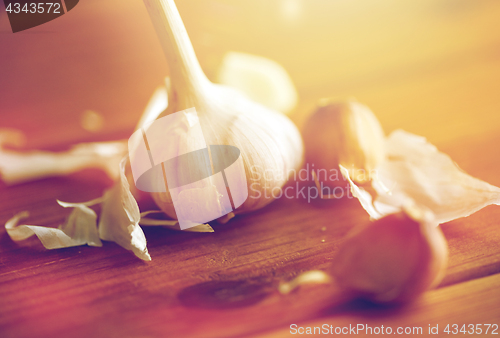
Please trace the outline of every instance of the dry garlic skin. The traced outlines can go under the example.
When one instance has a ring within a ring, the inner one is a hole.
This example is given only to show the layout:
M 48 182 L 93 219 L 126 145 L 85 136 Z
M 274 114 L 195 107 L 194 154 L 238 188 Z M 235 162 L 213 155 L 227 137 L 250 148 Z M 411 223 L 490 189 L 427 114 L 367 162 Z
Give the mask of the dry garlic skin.
M 432 222 L 415 220 L 404 212 L 392 214 L 363 227 L 354 229 L 343 243 L 334 259 L 331 271 L 340 286 L 360 296 L 376 302 L 403 302 L 411 300 L 427 289 L 437 284 L 443 277 L 447 262 L 448 252 L 446 241 L 440 229 Z
M 353 100 L 344 101 L 324 101 L 310 117 L 303 130 L 307 163 L 314 164 L 314 169 L 318 171 L 323 168 L 327 172 L 338 169 L 340 165 L 355 172 L 352 178 L 356 183 L 364 183 L 370 180 L 377 166 L 384 158 L 384 135 L 381 125 L 369 108 Z M 326 186 L 334 186 L 344 182 L 327 180 L 318 174 L 320 181 Z

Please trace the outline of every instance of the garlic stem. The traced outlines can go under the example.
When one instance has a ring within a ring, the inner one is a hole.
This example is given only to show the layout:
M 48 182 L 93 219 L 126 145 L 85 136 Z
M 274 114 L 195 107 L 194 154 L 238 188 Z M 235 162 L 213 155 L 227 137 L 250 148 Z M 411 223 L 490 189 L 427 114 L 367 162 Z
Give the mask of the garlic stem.
M 175 4 L 173 0 L 144 0 L 147 9 L 156 31 L 169 66 L 171 80 L 177 84 L 173 87 L 177 90 L 187 90 L 195 93 L 200 91 L 208 81 L 198 61 L 184 25 Z

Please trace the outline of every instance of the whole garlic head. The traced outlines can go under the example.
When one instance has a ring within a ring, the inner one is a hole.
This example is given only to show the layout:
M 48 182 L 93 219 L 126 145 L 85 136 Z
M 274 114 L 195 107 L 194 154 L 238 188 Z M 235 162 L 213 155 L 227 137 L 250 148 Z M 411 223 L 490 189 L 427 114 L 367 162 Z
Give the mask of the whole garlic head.
M 204 139 L 207 145 L 228 145 L 237 147 L 241 153 L 247 184 L 248 198 L 234 213 L 248 212 L 263 207 L 273 200 L 272 190 L 283 186 L 292 172 L 300 168 L 303 160 L 303 147 L 301 135 L 296 127 L 286 116 L 252 101 L 236 90 L 225 86 L 213 84 L 207 79 L 198 62 L 179 14 L 173 0 L 144 0 L 166 56 L 170 70 L 170 86 L 168 107 L 160 117 L 168 115 L 194 107 L 198 115 Z M 213 185 L 203 187 L 205 194 L 194 193 L 189 195 L 192 200 L 193 212 L 197 212 L 195 205 L 214 207 L 206 203 L 206 196 L 222 196 L 222 192 Z M 153 198 L 160 208 L 170 216 L 176 218 L 176 214 L 168 188 L 166 193 L 152 193 Z M 274 175 L 263 175 L 271 171 Z M 185 140 L 188 145 L 190 140 Z
M 441 231 L 430 215 L 417 210 L 413 207 L 399 213 L 390 215 L 360 228 L 355 228 L 342 244 L 335 257 L 331 272 L 341 287 L 358 295 L 376 302 L 385 303 L 391 302 L 396 303 L 410 301 L 429 288 L 437 285 L 444 275 L 448 257 L 448 249 L 446 239 Z
M 355 172 L 352 178 L 356 183 L 364 184 L 371 179 L 377 166 L 384 158 L 384 132 L 378 120 L 369 108 L 353 100 L 338 101 L 322 100 L 318 108 L 310 117 L 304 126 L 303 133 L 306 151 L 306 162 L 313 165 L 315 170 L 338 170 L 340 165 Z M 323 180 L 324 186 L 336 186 L 340 182 Z

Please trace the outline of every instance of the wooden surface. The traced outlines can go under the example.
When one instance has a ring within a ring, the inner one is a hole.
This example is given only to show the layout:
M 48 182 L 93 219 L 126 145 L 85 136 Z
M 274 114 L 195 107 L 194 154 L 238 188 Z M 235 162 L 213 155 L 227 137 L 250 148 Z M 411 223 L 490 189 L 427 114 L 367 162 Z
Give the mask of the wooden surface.
M 450 246 L 450 264 L 442 284 L 405 308 L 383 308 L 360 302 L 346 302 L 334 285 L 308 286 L 286 296 L 278 294 L 277 284 L 305 270 L 327 268 L 346 231 L 369 218 L 354 200 L 308 202 L 301 199 L 279 200 L 254 214 L 235 218 L 225 225 L 214 225 L 215 233 L 205 234 L 182 233 L 158 228 L 144 228 L 152 261 L 144 263 L 114 243 L 105 242 L 103 248 L 79 247 L 48 251 L 34 238 L 16 244 L 0 229 L 0 337 L 288 337 L 290 323 L 302 326 L 365 324 L 376 326 L 444 326 L 448 324 L 500 323 L 500 229 L 500 207 L 491 206 L 472 216 L 441 225 Z M 423 0 L 418 2 L 386 1 L 221 1 L 179 1 L 178 6 L 206 74 L 213 79 L 224 52 L 232 49 L 274 58 L 287 68 L 298 88 L 301 103 L 291 117 L 300 127 L 319 98 L 354 96 L 374 110 L 387 133 L 399 127 L 424 136 L 448 154 L 468 173 L 500 187 L 500 3 L 494 1 Z M 0 127 L 18 128 L 27 134 L 27 149 L 62 149 L 81 141 L 127 138 L 155 87 L 169 71 L 145 9 L 140 1 L 86 0 L 61 19 L 15 35 L 9 32 L 4 10 L 0 14 Z M 81 201 L 97 197 L 112 183 L 101 172 L 89 170 L 66 177 L 52 178 L 11 187 L 0 184 L 0 224 L 22 209 L 31 211 L 30 224 L 58 226 L 68 214 L 54 200 Z M 104 116 L 104 129 L 93 134 L 80 127 L 80 117 L 85 110 L 93 110 Z

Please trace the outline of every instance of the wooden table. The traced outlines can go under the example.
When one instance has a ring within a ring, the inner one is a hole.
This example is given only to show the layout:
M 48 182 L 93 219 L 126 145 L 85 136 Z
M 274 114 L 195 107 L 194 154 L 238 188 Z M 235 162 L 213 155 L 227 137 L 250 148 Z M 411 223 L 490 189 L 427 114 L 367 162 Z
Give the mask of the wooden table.
M 441 285 L 406 307 L 387 308 L 356 301 L 344 302 L 334 285 L 305 286 L 286 296 L 277 292 L 278 281 L 290 279 L 302 271 L 327 268 L 346 231 L 369 218 L 354 200 L 309 202 L 299 199 L 280 199 L 258 212 L 233 219 L 227 225 L 214 225 L 215 233 L 195 234 L 156 228 L 144 229 L 153 261 L 144 263 L 114 243 L 105 242 L 103 248 L 79 247 L 48 251 L 34 238 L 16 244 L 0 229 L 0 337 L 289 337 L 290 325 L 342 327 L 359 324 L 380 327 L 422 327 L 425 335 L 429 327 L 439 325 L 440 336 L 447 324 L 500 324 L 500 207 L 491 206 L 472 216 L 441 225 L 450 246 L 449 268 Z M 299 90 L 300 104 L 290 117 L 301 126 L 319 98 L 353 96 L 373 109 L 387 133 L 399 127 L 428 138 L 469 173 L 500 187 L 500 2 L 492 1 L 421 0 L 417 2 L 381 1 L 258 0 L 232 1 L 178 1 L 179 9 L 206 74 L 213 79 L 223 54 L 230 49 L 267 56 L 285 65 Z M 87 0 L 59 19 L 24 32 L 10 34 L 4 11 L 0 13 L 0 127 L 18 128 L 27 134 L 26 149 L 60 150 L 78 142 L 127 138 L 155 87 L 161 83 L 168 69 L 142 1 Z M 10 187 L 0 183 L 0 224 L 22 209 L 31 211 L 30 224 L 58 226 L 68 214 L 54 200 L 81 201 L 99 196 L 112 182 L 100 171 L 88 170 L 66 177 L 51 178 Z M 104 128 L 93 134 L 81 127 L 80 120 L 84 110 L 93 110 L 104 116 Z

